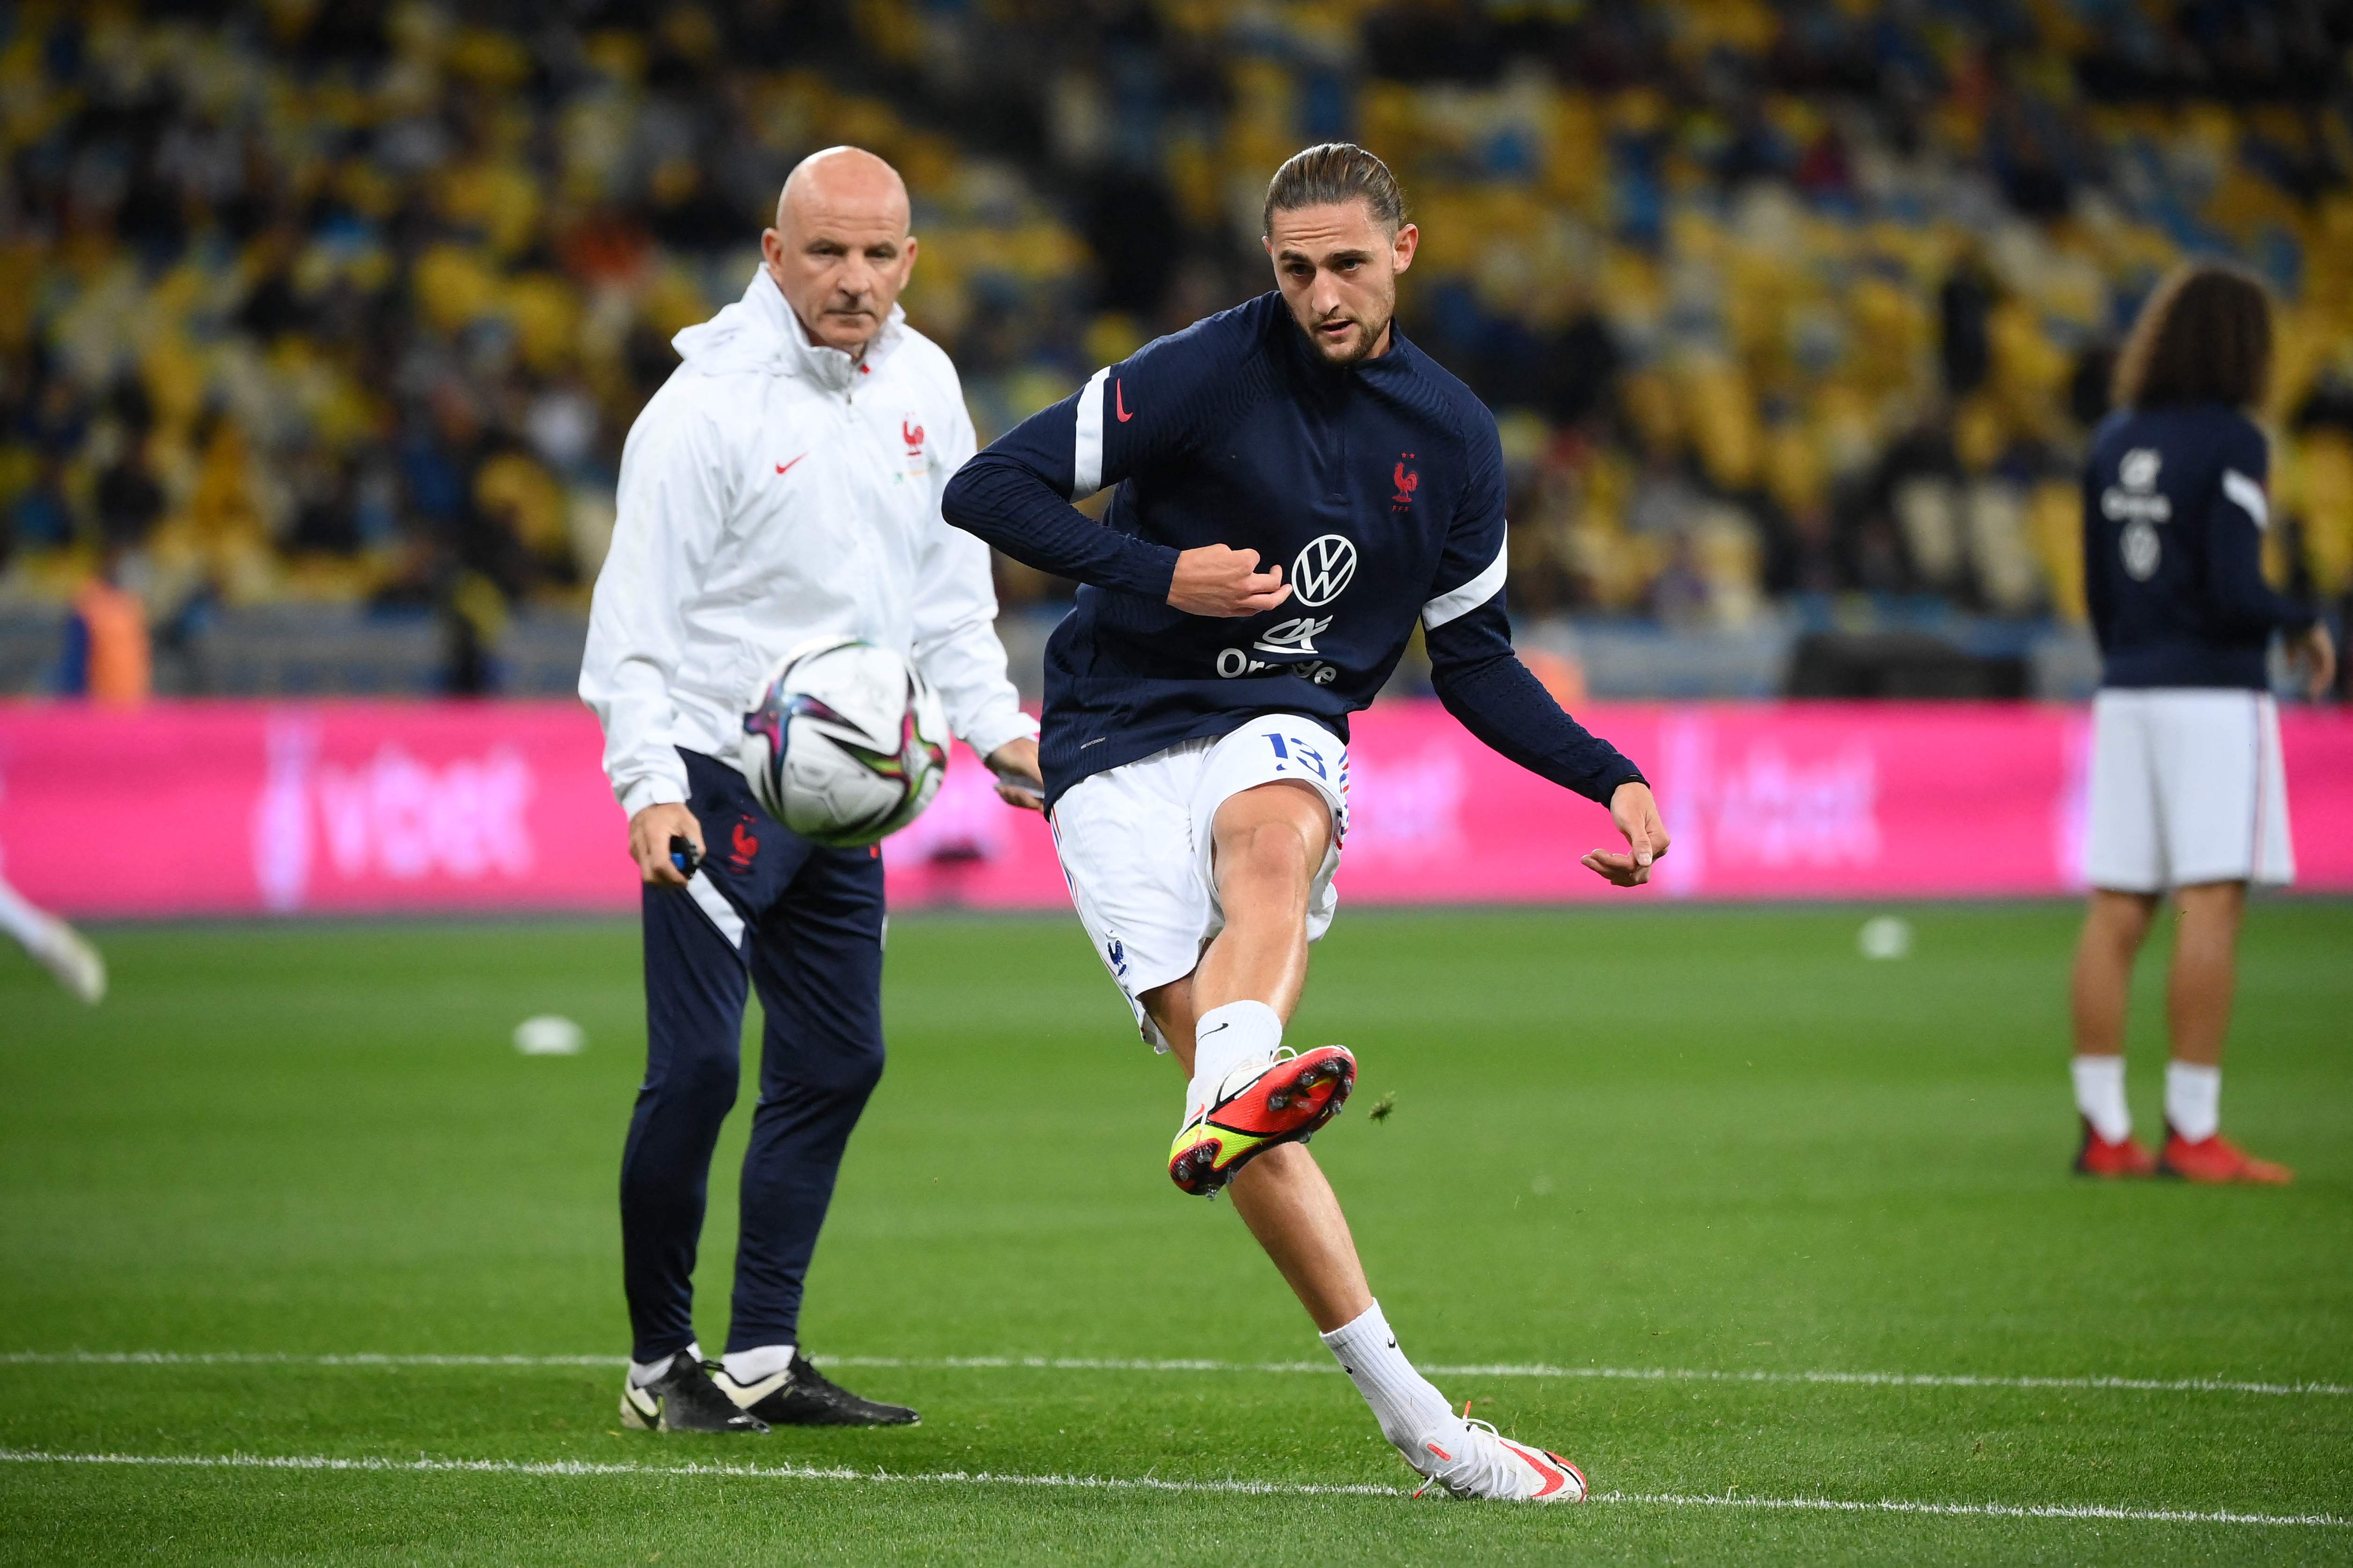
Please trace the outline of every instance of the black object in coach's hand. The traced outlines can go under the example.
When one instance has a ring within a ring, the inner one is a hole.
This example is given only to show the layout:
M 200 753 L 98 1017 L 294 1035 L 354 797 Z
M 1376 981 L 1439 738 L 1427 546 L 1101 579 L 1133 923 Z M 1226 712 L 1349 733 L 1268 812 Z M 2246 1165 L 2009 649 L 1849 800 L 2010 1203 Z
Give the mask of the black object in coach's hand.
M 695 874 L 701 863 L 702 856 L 691 841 L 683 836 L 671 836 L 669 846 L 670 858 L 675 868 L 682 875 L 690 879 Z

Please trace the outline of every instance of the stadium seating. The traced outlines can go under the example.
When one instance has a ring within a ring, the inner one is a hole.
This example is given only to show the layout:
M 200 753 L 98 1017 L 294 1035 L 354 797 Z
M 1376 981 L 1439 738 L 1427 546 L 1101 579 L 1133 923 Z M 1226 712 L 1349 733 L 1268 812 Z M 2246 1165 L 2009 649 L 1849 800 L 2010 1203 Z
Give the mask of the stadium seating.
M 1585 643 L 1664 626 L 1701 648 L 1788 647 L 1811 626 L 1900 633 L 1919 596 L 1997 622 L 2080 621 L 2073 474 L 2119 331 L 2162 268 L 2190 252 L 2232 255 L 2266 276 L 2282 298 L 2273 568 L 2332 602 L 2353 591 L 2353 137 L 2345 117 L 2346 20 L 2316 1 L 2159 11 L 2099 0 L 1988 5 L 1289 3 L 1159 0 L 1117 8 L 894 0 L 539 11 L 361 1 L 317 7 L 17 8 L 0 27 L 0 689 L 39 689 L 58 605 L 107 556 L 148 602 L 171 678 L 210 690 L 557 689 L 608 531 L 621 437 L 673 362 L 666 338 L 739 291 L 776 186 L 806 151 L 844 140 L 874 147 L 907 174 L 924 250 L 907 308 L 955 353 L 986 437 L 1152 335 L 1263 287 L 1257 205 L 1271 166 L 1307 140 L 1354 135 L 1398 167 L 1427 237 L 1406 300 L 1409 330 L 1499 408 L 1514 480 L 1514 606 L 1527 624 L 1570 616 Z M 1758 661 L 1701 652 L 1682 687 L 1746 689 Z M 1008 608 L 1050 611 L 1062 588 L 1006 563 Z

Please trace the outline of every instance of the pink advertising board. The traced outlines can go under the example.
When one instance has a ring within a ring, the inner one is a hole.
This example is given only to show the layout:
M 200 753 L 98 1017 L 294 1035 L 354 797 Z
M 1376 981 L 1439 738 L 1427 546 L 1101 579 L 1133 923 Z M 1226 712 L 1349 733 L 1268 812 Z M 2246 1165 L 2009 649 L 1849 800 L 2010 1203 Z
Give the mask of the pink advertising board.
M 0 704 L 0 872 L 36 902 L 87 917 L 629 909 L 637 896 L 619 811 L 601 778 L 594 720 L 571 703 L 164 703 L 128 715 L 69 705 Z M 1634 757 L 1656 782 L 1674 842 L 1653 889 L 1616 898 L 1883 898 L 2054 894 L 2079 887 L 2088 716 L 2082 709 L 2025 705 L 1793 703 L 1596 706 L 1582 716 Z M 1434 703 L 1403 701 L 1359 716 L 1352 748 L 1352 817 L 1340 888 L 1354 903 L 1558 901 L 1605 895 L 1577 858 L 1611 839 L 1605 814 L 1488 753 Z M 961 751 L 934 806 L 884 850 L 897 907 L 1059 908 L 1067 899 L 1043 824 L 997 803 L 983 770 Z M 2297 710 L 2283 719 L 2300 884 L 2306 890 L 2353 891 L 2353 715 Z

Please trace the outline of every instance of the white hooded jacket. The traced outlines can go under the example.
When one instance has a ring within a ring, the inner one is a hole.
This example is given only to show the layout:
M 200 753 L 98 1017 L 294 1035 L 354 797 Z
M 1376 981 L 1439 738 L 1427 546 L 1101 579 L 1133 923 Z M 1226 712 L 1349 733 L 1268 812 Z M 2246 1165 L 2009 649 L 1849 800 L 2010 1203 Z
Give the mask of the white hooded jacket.
M 606 773 L 626 813 L 688 799 L 687 773 L 675 748 L 732 757 L 755 682 L 790 647 L 821 635 L 850 635 L 910 657 L 941 694 L 952 730 L 981 755 L 1037 731 L 1007 676 L 986 544 L 943 521 L 939 501 L 947 480 L 974 452 L 976 441 L 951 360 L 894 310 L 860 360 L 810 342 L 773 279 L 759 269 L 740 300 L 672 339 L 684 361 L 638 415 L 624 447 L 612 546 L 596 584 L 579 691 L 604 726 Z

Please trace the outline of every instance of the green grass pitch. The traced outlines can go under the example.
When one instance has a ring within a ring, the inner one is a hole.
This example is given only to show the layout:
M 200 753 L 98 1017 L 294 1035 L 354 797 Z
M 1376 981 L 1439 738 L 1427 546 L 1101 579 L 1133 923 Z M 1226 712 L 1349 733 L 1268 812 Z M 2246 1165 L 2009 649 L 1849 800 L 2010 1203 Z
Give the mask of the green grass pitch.
M 853 1146 L 811 1283 L 805 1338 L 850 1386 L 923 1408 L 920 1428 L 719 1440 L 620 1433 L 613 1409 L 625 1333 L 612 1194 L 642 1038 L 635 926 L 617 923 L 235 925 L 101 931 L 117 989 L 102 1009 L 79 1010 L 10 949 L 0 968 L 0 1562 L 2347 1562 L 2353 1543 L 2353 905 L 2267 901 L 2250 917 L 2225 1125 L 2300 1174 L 2285 1192 L 2076 1183 L 2063 1019 L 2074 910 L 2061 905 L 1915 908 L 1909 959 L 1864 961 L 1858 909 L 1769 908 L 1345 914 L 1319 954 L 1293 1042 L 1345 1041 L 1363 1062 L 1356 1107 L 1318 1139 L 1392 1322 L 1452 1398 L 1587 1467 L 1597 1500 L 1548 1510 L 1407 1500 L 1408 1475 L 1229 1208 L 1176 1195 L 1160 1168 L 1180 1084 L 1128 1036 L 1117 999 L 1071 920 L 902 919 L 888 960 L 892 1066 Z M 745 1095 L 720 1155 L 701 1279 L 703 1343 L 722 1342 Z M 2153 953 L 2137 994 L 2133 1100 L 2144 1133 L 2157 1124 L 2161 994 Z M 578 1018 L 592 1044 L 575 1058 L 519 1057 L 509 1031 L 543 1010 Z M 1917 1374 L 1921 1382 L 1808 1379 L 1821 1373 Z

